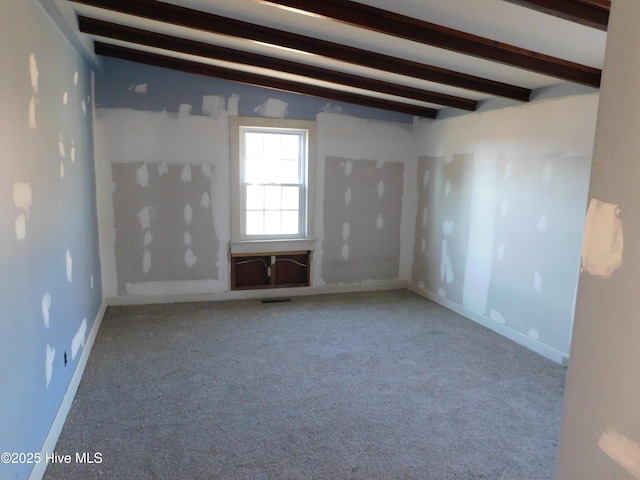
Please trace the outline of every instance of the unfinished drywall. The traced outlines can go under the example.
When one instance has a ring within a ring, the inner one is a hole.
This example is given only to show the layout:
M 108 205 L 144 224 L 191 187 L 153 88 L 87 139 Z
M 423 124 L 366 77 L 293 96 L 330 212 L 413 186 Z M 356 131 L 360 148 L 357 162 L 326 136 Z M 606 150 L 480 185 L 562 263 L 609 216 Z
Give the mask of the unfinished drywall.
M 317 160 L 310 170 L 316 198 L 314 211 L 308 212 L 315 238 L 312 266 L 313 284 L 396 280 L 403 275 L 407 280 L 411 251 L 404 245 L 412 236 L 411 201 L 403 201 L 404 186 L 409 178 L 403 164 L 414 158 L 411 117 L 350 105 L 333 105 L 323 100 L 248 86 L 115 60 L 106 60 L 104 72 L 97 77 L 98 106 L 95 130 L 103 284 L 106 297 L 130 295 L 159 296 L 182 294 L 222 293 L 229 290 L 230 278 L 228 247 L 231 239 L 229 131 L 229 116 L 241 115 L 318 120 Z M 341 158 L 358 165 L 348 182 L 355 181 L 353 203 L 348 215 L 351 220 L 351 261 L 342 259 L 344 211 L 331 211 L 325 220 L 325 200 L 334 199 L 340 186 L 325 180 L 325 158 Z M 330 229 L 329 250 L 339 240 L 338 258 L 329 257 L 323 262 L 323 225 L 326 220 Z M 365 241 L 374 233 L 380 245 Z
M 0 126 L 0 255 L 1 262 L 0 287 L 0 452 L 33 453 L 40 452 L 85 348 L 85 343 L 101 306 L 101 273 L 99 264 L 91 112 L 91 71 L 53 24 L 36 0 L 24 0 L 19 2 L 3 2 L 0 20 L 0 47 L 2 59 Z M 0 479 L 27 479 L 35 463 L 24 456 L 14 462 L 0 461 Z
M 417 151 L 419 155 L 415 184 L 418 190 L 412 280 L 418 287 L 453 308 L 561 363 L 568 356 L 586 206 L 586 199 L 598 96 L 593 94 L 566 98 L 434 122 L 419 122 L 416 126 Z
M 619 0 L 612 2 L 589 194 L 589 204 L 583 251 L 583 269 L 579 280 L 571 355 L 567 377 L 564 409 L 556 476 L 560 480 L 628 480 L 640 478 L 640 417 L 637 412 L 640 401 L 640 385 L 638 379 L 640 324 L 637 317 L 640 306 L 637 275 L 640 264 L 639 242 L 640 220 L 636 212 L 639 196 L 640 111 L 637 79 L 640 72 L 637 55 L 640 44 L 640 32 L 637 27 L 640 16 L 640 3 L 633 0 Z
M 316 268 L 312 270 L 314 284 L 355 282 L 359 283 L 410 279 L 415 203 L 412 195 L 415 166 L 413 144 L 413 129 L 410 125 L 373 119 L 361 119 L 334 113 L 324 112 L 317 115 L 318 131 L 317 191 L 322 193 L 317 202 L 319 223 L 316 228 L 319 244 L 314 256 Z
M 112 171 L 115 187 L 113 197 L 116 238 L 115 248 L 120 253 L 116 256 L 118 276 L 118 294 L 127 293 L 127 285 L 152 281 L 168 281 L 217 279 L 216 259 L 220 247 L 216 236 L 211 208 L 212 186 L 212 166 L 208 164 L 192 165 L 168 165 L 164 163 L 112 163 Z
M 397 280 L 399 275 L 401 202 L 403 189 L 403 164 L 398 162 L 377 163 L 365 160 L 355 160 L 331 157 L 325 157 L 325 186 L 331 193 L 324 198 L 324 230 L 322 276 L 327 283 L 353 283 L 371 280 Z

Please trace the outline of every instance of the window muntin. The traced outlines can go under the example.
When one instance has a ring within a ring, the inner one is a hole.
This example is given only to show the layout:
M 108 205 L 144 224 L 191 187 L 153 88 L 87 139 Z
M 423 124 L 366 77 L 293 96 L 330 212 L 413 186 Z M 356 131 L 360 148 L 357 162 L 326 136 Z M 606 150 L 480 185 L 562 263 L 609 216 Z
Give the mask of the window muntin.
M 287 128 L 247 127 L 239 126 L 240 144 L 240 184 L 241 236 L 242 240 L 288 238 L 304 238 L 306 234 L 308 131 L 304 129 Z

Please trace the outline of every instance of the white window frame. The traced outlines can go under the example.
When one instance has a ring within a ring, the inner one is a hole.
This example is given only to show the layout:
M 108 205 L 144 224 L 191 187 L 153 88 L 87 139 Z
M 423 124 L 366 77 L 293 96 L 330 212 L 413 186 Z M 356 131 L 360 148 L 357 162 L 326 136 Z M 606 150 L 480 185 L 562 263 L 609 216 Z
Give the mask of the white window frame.
M 304 240 L 314 240 L 314 216 L 315 194 L 314 190 L 315 178 L 316 122 L 312 121 L 283 119 L 244 117 L 231 117 L 230 122 L 231 210 L 231 229 L 232 251 L 258 251 L 266 247 L 264 243 L 271 243 L 272 251 L 294 248 L 305 248 Z M 242 131 L 264 131 L 271 130 L 275 132 L 304 131 L 306 140 L 306 158 L 303 162 L 301 189 L 300 215 L 301 232 L 297 235 L 246 235 L 244 231 L 245 226 L 244 187 L 244 177 L 242 156 Z M 258 250 L 246 246 L 253 243 Z M 279 244 L 281 248 L 274 247 Z

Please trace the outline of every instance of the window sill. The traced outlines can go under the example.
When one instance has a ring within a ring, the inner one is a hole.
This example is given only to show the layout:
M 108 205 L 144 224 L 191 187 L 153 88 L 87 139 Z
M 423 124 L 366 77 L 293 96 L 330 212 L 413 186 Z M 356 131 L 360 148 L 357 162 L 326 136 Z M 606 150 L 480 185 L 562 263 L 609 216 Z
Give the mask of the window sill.
M 268 240 L 242 241 L 230 242 L 230 250 L 231 254 L 270 254 L 283 252 L 302 251 L 314 251 L 317 239 L 313 238 L 307 238 L 303 239 Z

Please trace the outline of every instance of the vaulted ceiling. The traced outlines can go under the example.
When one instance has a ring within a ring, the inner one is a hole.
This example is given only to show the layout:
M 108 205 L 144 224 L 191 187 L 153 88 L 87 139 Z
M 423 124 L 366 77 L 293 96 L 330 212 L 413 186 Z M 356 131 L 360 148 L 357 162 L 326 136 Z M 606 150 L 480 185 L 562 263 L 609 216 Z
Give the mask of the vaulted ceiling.
M 443 108 L 474 112 L 484 101 L 497 97 L 527 103 L 535 90 L 563 83 L 599 88 L 611 0 L 358 0 L 74 0 L 40 0 L 44 7 L 74 42 L 89 52 L 203 75 L 432 118 Z

